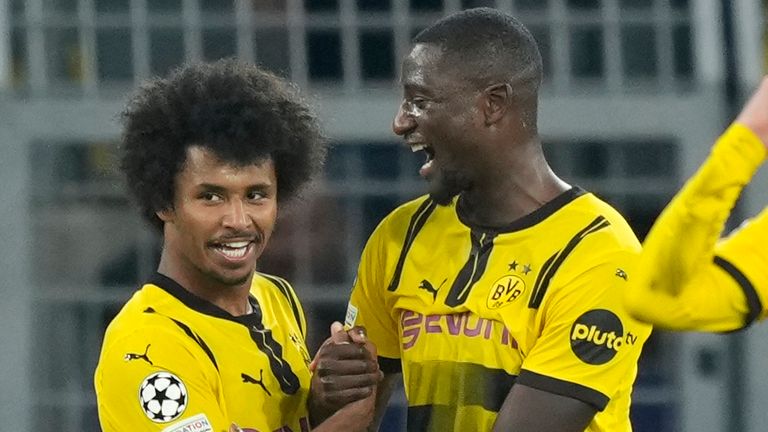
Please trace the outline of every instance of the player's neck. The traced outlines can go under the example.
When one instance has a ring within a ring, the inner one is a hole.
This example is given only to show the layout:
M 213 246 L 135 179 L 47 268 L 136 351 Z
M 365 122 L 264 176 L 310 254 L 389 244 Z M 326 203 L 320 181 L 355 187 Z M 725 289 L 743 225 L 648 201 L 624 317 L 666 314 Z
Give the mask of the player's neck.
M 253 272 L 244 282 L 234 285 L 228 285 L 195 269 L 186 269 L 181 265 L 175 265 L 165 256 L 161 256 L 158 272 L 174 280 L 185 289 L 196 296 L 205 300 L 234 316 L 239 316 L 251 313 L 252 309 L 248 298 L 253 277 Z
M 498 171 L 509 173 L 483 182 L 476 183 L 472 189 L 462 194 L 462 213 L 469 222 L 481 226 L 505 226 L 535 211 L 571 187 L 555 175 L 547 164 L 542 159 L 543 163 L 523 165 L 512 169 L 505 169 Z

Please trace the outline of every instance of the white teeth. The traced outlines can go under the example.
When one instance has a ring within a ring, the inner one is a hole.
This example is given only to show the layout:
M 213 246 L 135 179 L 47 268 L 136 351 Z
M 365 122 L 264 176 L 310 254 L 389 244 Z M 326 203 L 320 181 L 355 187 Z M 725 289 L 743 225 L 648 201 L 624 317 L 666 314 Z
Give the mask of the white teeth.
M 220 248 L 221 253 L 222 253 L 228 257 L 233 258 L 242 258 L 245 254 L 247 250 L 246 246 L 241 248 L 235 249 Z
M 417 152 L 425 149 L 427 145 L 423 144 L 418 144 L 411 147 L 412 152 Z
M 238 248 L 243 248 L 247 246 L 249 242 L 245 241 L 244 241 L 239 242 L 225 243 L 222 245 L 229 248 L 237 249 Z
M 226 256 L 230 258 L 236 259 L 244 257 L 248 250 L 250 242 L 246 241 L 238 241 L 240 242 L 221 243 L 216 249 L 221 253 Z

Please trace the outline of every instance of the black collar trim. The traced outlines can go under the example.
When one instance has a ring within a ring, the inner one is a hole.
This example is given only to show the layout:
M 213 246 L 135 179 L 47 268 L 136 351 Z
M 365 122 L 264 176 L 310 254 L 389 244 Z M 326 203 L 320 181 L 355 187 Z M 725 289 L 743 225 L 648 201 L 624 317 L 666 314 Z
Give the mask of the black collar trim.
M 261 322 L 261 312 L 260 307 L 256 298 L 249 294 L 249 301 L 253 309 L 253 313 L 240 317 L 234 316 L 210 302 L 197 296 L 186 289 L 173 279 L 160 273 L 156 273 L 149 278 L 148 282 L 159 287 L 180 301 L 188 307 L 196 311 L 207 315 L 240 323 L 243 323 L 245 317 L 249 317 L 258 316 L 257 320 Z
M 509 233 L 529 228 L 541 222 L 579 197 L 588 193 L 578 186 L 573 186 L 572 188 L 562 193 L 536 210 L 520 218 L 509 224 L 495 227 L 478 225 L 469 223 L 463 213 L 462 199 L 457 199 L 456 213 L 460 221 L 465 225 L 474 230 L 499 233 Z

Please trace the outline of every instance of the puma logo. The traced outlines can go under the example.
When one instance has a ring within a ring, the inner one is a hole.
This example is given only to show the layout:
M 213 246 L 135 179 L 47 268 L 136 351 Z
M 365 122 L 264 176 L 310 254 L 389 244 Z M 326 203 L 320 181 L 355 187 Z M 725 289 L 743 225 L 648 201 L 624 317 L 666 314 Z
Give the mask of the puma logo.
M 447 280 L 448 279 L 444 279 L 442 283 L 436 288 L 432 287 L 434 286 L 428 281 L 429 280 L 423 279 L 417 288 L 425 290 L 434 296 L 433 297 L 433 302 L 435 301 L 439 290 L 442 286 Z
M 124 357 L 124 361 L 141 360 L 147 361 L 146 362 L 151 365 L 154 365 L 152 361 L 149 359 L 148 354 L 148 350 L 151 345 L 152 344 L 148 344 L 143 354 L 130 353 L 126 353 Z
M 267 394 L 267 395 L 271 396 L 271 392 L 267 389 L 263 382 L 263 369 L 261 369 L 260 372 L 260 376 L 259 380 L 257 380 L 249 375 L 244 373 L 241 373 L 241 377 L 244 383 L 247 383 L 256 384 L 262 387 L 263 389 Z

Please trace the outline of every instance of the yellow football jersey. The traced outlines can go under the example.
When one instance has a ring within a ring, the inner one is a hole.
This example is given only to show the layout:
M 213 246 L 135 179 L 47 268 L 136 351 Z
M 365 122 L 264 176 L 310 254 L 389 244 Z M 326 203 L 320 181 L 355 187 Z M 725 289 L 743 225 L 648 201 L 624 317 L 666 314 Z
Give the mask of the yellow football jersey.
M 258 273 L 253 278 L 250 299 L 254 313 L 237 317 L 194 295 L 166 276 L 157 274 L 128 301 L 107 329 L 95 378 L 100 423 L 104 431 L 228 432 L 232 423 L 246 431 L 309 431 L 307 403 L 310 378 L 308 366 L 310 359 L 304 342 L 306 323 L 302 308 L 291 287 L 282 279 Z
M 719 139 L 706 161 L 661 214 L 646 238 L 638 266 L 642 269 L 629 285 L 626 298 L 627 308 L 639 318 L 666 328 L 680 330 L 729 331 L 744 328 L 756 320 L 766 317 L 768 296 L 768 208 L 755 218 L 748 221 L 724 239 L 718 240 L 727 219 L 739 195 L 766 157 L 766 150 L 759 138 L 746 127 L 735 124 Z
M 587 431 L 629 431 L 630 395 L 642 346 L 650 333 L 650 326 L 632 320 L 623 309 L 621 293 L 631 273 L 630 267 L 639 252 L 639 243 L 624 219 L 606 203 L 576 187 L 523 218 L 503 228 L 474 227 L 463 220 L 460 205 L 438 206 L 426 196 L 399 207 L 380 223 L 365 247 L 347 311 L 346 323 L 366 326 L 371 340 L 377 345 L 381 367 L 386 372 L 402 370 L 408 404 L 408 431 L 491 431 L 498 411 L 512 386 L 517 383 L 584 401 L 599 410 Z

